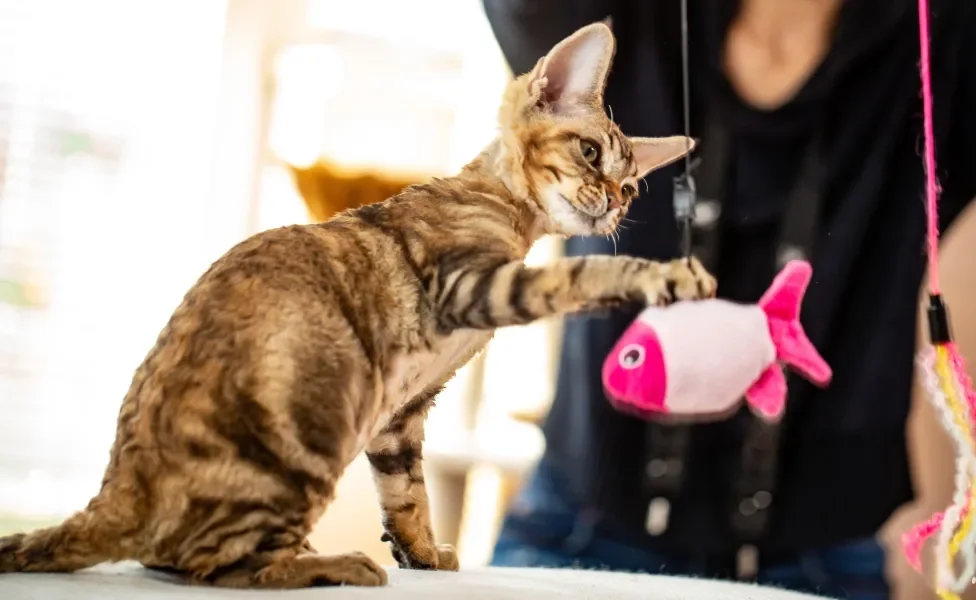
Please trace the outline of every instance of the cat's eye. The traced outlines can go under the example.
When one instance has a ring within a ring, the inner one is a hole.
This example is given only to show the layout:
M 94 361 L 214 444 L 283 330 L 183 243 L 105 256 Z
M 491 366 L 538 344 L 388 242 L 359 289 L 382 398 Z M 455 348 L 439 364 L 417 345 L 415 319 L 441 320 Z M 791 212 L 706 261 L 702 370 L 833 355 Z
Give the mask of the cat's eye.
M 628 198 L 633 199 L 638 195 L 638 191 L 634 185 L 628 184 L 624 184 L 622 187 L 622 193 Z
M 591 141 L 583 139 L 585 140 L 580 140 L 580 149 L 584 160 L 592 166 L 597 167 L 600 161 L 600 150 L 598 146 Z

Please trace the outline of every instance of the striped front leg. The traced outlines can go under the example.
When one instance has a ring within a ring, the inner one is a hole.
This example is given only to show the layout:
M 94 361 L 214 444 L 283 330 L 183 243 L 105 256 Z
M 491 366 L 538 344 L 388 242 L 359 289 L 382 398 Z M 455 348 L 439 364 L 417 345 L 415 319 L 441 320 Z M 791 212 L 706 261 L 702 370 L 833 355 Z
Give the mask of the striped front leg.
M 518 261 L 494 260 L 486 254 L 446 274 L 437 301 L 439 312 L 438 324 L 444 332 L 466 328 L 487 329 L 526 324 L 545 317 L 612 307 L 629 302 L 642 302 L 646 304 L 668 304 L 677 300 L 690 300 L 714 296 L 715 281 L 694 258 L 675 260 L 665 263 L 633 257 L 600 255 L 563 258 L 545 266 L 529 267 Z
M 379 494 L 385 531 L 382 540 L 390 543 L 392 554 L 401 568 L 457 571 L 458 561 L 454 547 L 435 544 L 430 518 L 429 504 L 422 468 L 422 447 L 426 415 L 440 389 L 427 390 L 408 402 L 374 440 L 367 445 L 366 453 Z

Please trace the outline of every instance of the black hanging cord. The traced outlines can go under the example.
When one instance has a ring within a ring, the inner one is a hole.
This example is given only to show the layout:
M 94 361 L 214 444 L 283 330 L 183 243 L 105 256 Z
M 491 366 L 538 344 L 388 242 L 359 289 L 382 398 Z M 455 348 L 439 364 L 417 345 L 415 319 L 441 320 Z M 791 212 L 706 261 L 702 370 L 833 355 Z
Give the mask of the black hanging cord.
M 684 134 L 688 141 L 684 161 L 684 172 L 673 181 L 673 205 L 676 221 L 680 229 L 681 239 L 681 253 L 683 257 L 690 258 L 692 250 L 692 224 L 695 215 L 696 195 L 696 188 L 694 179 L 691 173 L 692 169 L 690 133 L 690 76 L 688 38 L 688 5 L 687 0 L 681 0 L 681 27 L 682 83 Z
M 688 13 L 687 0 L 681 0 L 681 33 L 682 55 L 682 72 L 684 135 L 690 139 L 690 81 L 689 52 Z M 691 165 L 690 153 L 684 156 L 686 178 L 690 177 Z M 690 141 L 686 143 L 686 149 L 690 151 Z

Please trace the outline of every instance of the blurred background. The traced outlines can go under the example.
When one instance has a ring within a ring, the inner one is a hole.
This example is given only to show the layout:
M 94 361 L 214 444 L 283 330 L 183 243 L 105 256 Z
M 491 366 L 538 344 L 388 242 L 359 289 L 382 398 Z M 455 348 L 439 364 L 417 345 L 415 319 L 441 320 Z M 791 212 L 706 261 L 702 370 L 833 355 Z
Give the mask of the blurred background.
M 356 0 L 0 0 L 0 534 L 55 521 L 83 506 L 97 490 L 113 436 L 118 407 L 133 373 L 188 287 L 210 263 L 240 239 L 269 227 L 324 219 L 345 208 L 384 199 L 406 185 L 455 172 L 494 137 L 497 102 L 510 75 L 477 0 Z M 442 540 L 457 542 L 466 564 L 487 562 L 501 509 L 519 477 L 540 455 L 543 441 L 534 425 L 550 400 L 556 324 L 546 323 L 500 334 L 488 353 L 463 371 L 431 416 L 426 453 L 437 531 Z M 368 467 L 360 460 L 350 469 L 314 543 L 323 552 L 360 548 L 389 565 Z M 536 247 L 530 260 L 549 260 L 558 248 L 550 243 Z
M 131 376 L 185 291 L 208 265 L 238 240 L 268 227 L 326 219 L 339 210 L 384 199 L 406 185 L 457 171 L 494 136 L 496 103 L 510 75 L 477 0 L 0 0 L 0 535 L 56 521 L 84 505 L 97 490 L 115 430 L 115 417 Z M 504 506 L 544 448 L 537 426 L 552 398 L 559 323 L 547 322 L 500 332 L 487 351 L 454 380 L 430 417 L 425 455 L 438 540 L 458 545 L 462 567 L 487 563 Z M 383 564 L 394 563 L 380 537 L 381 523 L 368 468 L 362 459 L 353 464 L 311 542 L 323 553 L 361 549 Z M 921 498 L 894 518 L 888 536 L 943 505 L 951 488 L 951 451 L 927 403 L 920 402 L 910 427 Z M 944 286 L 956 307 L 976 299 L 970 259 L 976 243 L 976 211 L 969 211 L 945 245 Z M 960 345 L 976 348 L 976 312 L 957 308 Z M 546 240 L 533 249 L 528 262 L 545 262 L 558 256 L 559 244 Z M 896 579 L 906 578 L 904 564 L 893 560 Z M 915 577 L 914 591 L 912 598 L 927 594 Z

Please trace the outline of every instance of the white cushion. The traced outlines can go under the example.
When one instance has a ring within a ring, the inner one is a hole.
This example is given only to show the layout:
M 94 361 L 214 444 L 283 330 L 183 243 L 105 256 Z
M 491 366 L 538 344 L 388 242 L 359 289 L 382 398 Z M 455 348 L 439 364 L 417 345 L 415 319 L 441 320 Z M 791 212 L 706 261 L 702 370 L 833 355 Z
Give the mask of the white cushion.
M 385 588 L 321 588 L 288 592 L 258 591 L 245 593 L 220 589 L 180 585 L 171 578 L 146 571 L 137 565 L 121 563 L 70 575 L 10 574 L 0 576 L 0 600 L 194 600 L 233 598 L 252 600 L 283 598 L 290 600 L 420 599 L 425 600 L 493 600 L 497 599 L 538 600 L 556 599 L 603 600 L 813 600 L 813 596 L 756 586 L 687 578 L 569 570 L 488 568 L 463 570 L 457 573 L 390 570 L 389 586 Z

